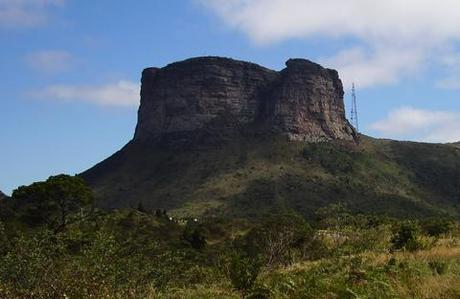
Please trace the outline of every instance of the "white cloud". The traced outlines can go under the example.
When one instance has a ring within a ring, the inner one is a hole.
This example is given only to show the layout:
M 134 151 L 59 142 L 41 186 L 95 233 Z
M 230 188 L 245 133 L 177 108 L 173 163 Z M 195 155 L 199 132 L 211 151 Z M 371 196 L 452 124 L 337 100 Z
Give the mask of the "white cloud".
M 55 85 L 49 86 L 42 90 L 29 92 L 28 95 L 36 98 L 63 101 L 81 101 L 93 103 L 103 106 L 114 106 L 135 107 L 139 105 L 140 94 L 140 84 L 133 82 L 122 80 L 114 83 L 96 86 L 97 85 L 90 86 L 84 85 L 80 86 L 76 85 Z
M 431 142 L 443 142 L 445 143 L 456 142 L 460 141 L 460 118 L 455 122 L 449 123 L 443 126 L 438 126 L 440 127 L 435 128 L 428 134 L 424 137 L 424 141 Z
M 395 83 L 401 78 L 415 73 L 422 68 L 422 62 L 425 57 L 423 52 L 416 49 L 411 49 L 403 48 L 399 49 L 391 48 L 384 48 L 376 49 L 374 53 L 369 53 L 360 47 L 350 49 L 339 52 L 335 57 L 323 59 L 322 63 L 327 66 L 339 69 L 345 87 L 350 87 L 352 82 L 356 82 L 359 88 L 363 88 L 381 84 L 390 84 Z
M 433 57 L 460 40 L 460 3 L 456 0 L 350 0 L 346 1 L 342 0 L 197 0 L 224 20 L 229 26 L 246 34 L 256 43 L 263 45 L 294 38 L 312 38 L 347 39 L 356 41 L 352 49 L 345 49 L 333 57 L 322 59 L 329 66 L 338 69 L 345 82 L 355 81 L 360 87 L 368 87 L 396 83 L 403 78 L 414 74 L 429 63 L 429 57 Z
M 336 37 L 349 35 L 369 40 L 376 39 L 381 40 L 428 39 L 432 38 L 439 40 L 460 37 L 460 6 L 457 0 L 377 0 L 373 1 L 365 0 L 214 0 L 200 0 L 203 4 L 213 10 L 230 25 L 245 32 L 256 42 L 263 43 L 283 40 L 294 37 L 306 37 L 318 35 Z
M 49 17 L 48 8 L 62 6 L 66 0 L 0 0 L 0 28 L 31 27 L 46 23 Z
M 47 73 L 57 73 L 62 72 L 68 70 L 72 66 L 74 62 L 74 58 L 69 52 L 58 50 L 42 50 L 44 51 L 39 51 L 28 54 L 25 58 L 26 63 L 32 68 L 37 71 Z
M 387 137 L 393 138 L 410 135 L 413 136 L 417 135 L 419 141 L 436 142 L 451 142 L 460 141 L 460 113 L 443 111 L 439 111 L 419 109 L 411 107 L 401 107 L 390 112 L 386 118 L 371 124 L 370 128 L 381 133 Z

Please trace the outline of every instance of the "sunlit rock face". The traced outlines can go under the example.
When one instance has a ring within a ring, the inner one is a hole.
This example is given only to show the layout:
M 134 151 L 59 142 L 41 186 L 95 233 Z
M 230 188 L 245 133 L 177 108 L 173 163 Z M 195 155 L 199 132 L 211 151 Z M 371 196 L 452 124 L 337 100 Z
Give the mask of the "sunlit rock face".
M 252 63 L 217 57 L 200 57 L 170 64 L 162 68 L 146 68 L 142 75 L 141 102 L 138 114 L 138 120 L 134 140 L 145 143 L 160 144 L 214 143 L 241 134 L 249 132 L 260 134 L 278 134 L 287 136 L 290 140 L 311 141 L 336 139 L 353 140 L 357 136 L 345 117 L 342 84 L 336 71 L 324 68 L 319 65 L 304 59 L 291 59 L 286 62 L 286 68 L 279 72 L 268 69 Z
M 273 131 L 285 134 L 292 140 L 314 141 L 332 139 L 340 139 L 351 140 L 355 138 L 355 132 L 346 119 L 343 98 L 343 87 L 337 71 L 323 68 L 319 65 L 304 59 L 291 59 L 286 62 L 286 68 L 279 73 L 279 82 L 270 95 L 268 115 Z

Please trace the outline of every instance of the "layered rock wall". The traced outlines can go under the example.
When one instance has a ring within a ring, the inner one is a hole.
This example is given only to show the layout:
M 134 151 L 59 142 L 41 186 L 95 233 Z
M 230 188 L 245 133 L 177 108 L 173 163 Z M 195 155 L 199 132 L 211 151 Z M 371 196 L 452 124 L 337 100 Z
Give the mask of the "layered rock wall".
M 303 59 L 291 59 L 286 63 L 287 67 L 280 72 L 274 71 L 251 63 L 216 57 L 200 57 L 174 63 L 162 68 L 147 68 L 142 73 L 141 103 L 134 140 L 152 143 L 188 143 L 194 141 L 215 140 L 225 136 L 231 136 L 248 129 L 256 130 L 263 133 L 274 133 L 286 135 L 291 139 L 297 140 L 314 141 L 328 139 L 340 139 L 353 140 L 356 133 L 345 118 L 342 84 L 336 71 L 323 68 L 319 65 Z
M 280 72 L 280 84 L 273 91 L 270 98 L 271 103 L 273 106 L 271 115 L 272 121 L 272 128 L 277 132 L 287 134 L 291 139 L 311 141 L 327 139 L 352 139 L 355 133 L 345 117 L 345 112 L 343 100 L 344 93 L 341 81 L 339 78 L 337 71 L 323 68 L 319 65 L 303 59 L 291 59 L 286 62 L 287 67 Z

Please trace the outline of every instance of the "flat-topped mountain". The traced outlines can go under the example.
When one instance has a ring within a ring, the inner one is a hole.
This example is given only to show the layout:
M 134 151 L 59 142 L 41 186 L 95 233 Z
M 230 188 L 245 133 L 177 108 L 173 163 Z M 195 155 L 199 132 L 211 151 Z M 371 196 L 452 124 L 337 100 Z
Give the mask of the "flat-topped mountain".
M 342 85 L 336 71 L 323 68 L 317 64 L 301 59 L 288 60 L 286 68 L 279 72 L 250 63 L 215 57 L 202 57 L 171 64 L 161 68 L 144 69 L 142 76 L 141 102 L 135 136 L 123 149 L 82 174 L 97 196 L 99 206 L 108 209 L 142 206 L 149 210 L 166 209 L 173 215 L 195 217 L 203 215 L 252 216 L 274 208 L 291 208 L 308 217 L 312 217 L 317 209 L 331 203 L 342 202 L 354 211 L 386 214 L 399 217 L 425 216 L 446 213 L 460 217 L 460 149 L 451 145 L 415 143 L 373 139 L 362 135 L 357 143 L 357 134 L 345 117 Z
M 289 139 L 311 141 L 336 139 L 353 140 L 357 135 L 345 117 L 342 84 L 336 71 L 324 68 L 317 64 L 304 59 L 291 59 L 286 62 L 286 68 L 279 72 L 271 70 L 252 63 L 217 57 L 200 57 L 170 64 L 162 68 L 147 68 L 142 72 L 141 102 L 134 141 L 138 141 L 158 144 L 211 143 L 249 131 L 260 133 L 271 133 L 286 135 Z

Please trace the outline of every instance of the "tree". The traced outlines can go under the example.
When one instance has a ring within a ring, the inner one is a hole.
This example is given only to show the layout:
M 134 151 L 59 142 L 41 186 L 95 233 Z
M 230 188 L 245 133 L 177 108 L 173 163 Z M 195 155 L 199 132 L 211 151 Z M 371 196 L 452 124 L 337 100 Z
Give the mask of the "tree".
M 60 230 L 70 223 L 72 219 L 79 219 L 84 216 L 85 209 L 91 208 L 94 201 L 93 193 L 80 177 L 61 174 L 56 176 L 51 176 L 44 182 L 40 182 L 34 183 L 28 186 L 22 186 L 15 190 L 12 197 L 16 202 L 22 215 L 21 216 L 27 223 L 35 225 L 46 224 L 56 230 Z M 74 213 L 78 211 L 81 214 Z

